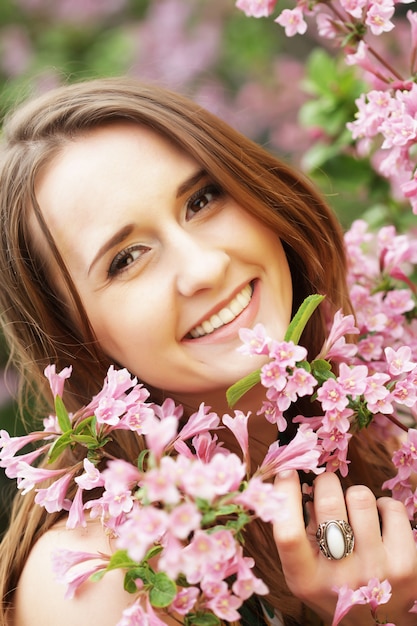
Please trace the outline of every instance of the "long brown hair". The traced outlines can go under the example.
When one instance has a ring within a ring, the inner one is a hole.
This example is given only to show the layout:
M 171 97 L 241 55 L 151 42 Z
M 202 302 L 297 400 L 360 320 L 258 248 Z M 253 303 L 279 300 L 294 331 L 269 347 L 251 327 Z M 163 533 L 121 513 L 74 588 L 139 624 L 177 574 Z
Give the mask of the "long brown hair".
M 309 293 L 325 294 L 328 314 L 340 308 L 350 311 L 345 275 L 342 233 L 337 221 L 319 194 L 300 174 L 190 100 L 166 90 L 125 78 L 97 80 L 58 88 L 24 105 L 6 119 L 1 156 L 0 186 L 1 237 L 0 258 L 1 285 L 0 296 L 3 329 L 9 345 L 11 361 L 20 374 L 23 388 L 47 403 L 43 369 L 49 363 L 54 362 L 58 370 L 73 365 L 73 374 L 67 386 L 65 401 L 70 408 L 77 408 L 99 390 L 110 362 L 97 344 L 72 281 L 44 221 L 36 199 L 35 184 L 40 172 L 71 141 L 98 126 L 124 120 L 146 126 L 169 140 L 192 157 L 240 205 L 279 235 L 289 260 L 294 290 L 294 310 Z M 55 518 L 44 513 L 28 496 L 19 499 L 10 529 L 2 543 L 0 558 L 0 589 L 5 600 L 13 592 L 30 549 L 37 537 L 55 522 Z M 248 548 L 257 558 L 258 571 L 271 589 L 270 601 L 278 608 L 300 620 L 302 608 L 286 589 L 270 531 L 259 526 L 248 539 Z M 82 323 L 75 324 L 67 301 L 61 298 L 52 281 L 47 262 L 33 245 L 29 216 L 37 218 L 71 295 L 71 310 L 76 310 Z M 326 323 L 326 308 L 322 307 L 315 313 L 301 340 L 314 357 L 323 342 Z M 123 434 L 115 442 L 120 454 L 133 459 L 140 444 Z M 374 488 L 384 480 L 374 466 L 382 465 L 387 457 L 377 451 L 367 470 Z

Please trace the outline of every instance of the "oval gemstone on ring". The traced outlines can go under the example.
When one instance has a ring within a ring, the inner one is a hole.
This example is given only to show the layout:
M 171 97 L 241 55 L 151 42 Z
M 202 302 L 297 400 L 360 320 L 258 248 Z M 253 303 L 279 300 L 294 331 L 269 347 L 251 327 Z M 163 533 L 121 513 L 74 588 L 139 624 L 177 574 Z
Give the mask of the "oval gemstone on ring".
M 325 529 L 325 539 L 327 546 L 329 552 L 332 558 L 336 560 L 342 559 L 346 554 L 346 549 L 345 536 L 339 524 L 336 522 L 329 521 Z
M 339 560 L 347 556 L 352 553 L 354 546 L 354 537 L 352 529 L 348 522 L 341 520 L 331 520 L 319 524 L 316 534 L 316 538 L 321 552 L 327 559 Z

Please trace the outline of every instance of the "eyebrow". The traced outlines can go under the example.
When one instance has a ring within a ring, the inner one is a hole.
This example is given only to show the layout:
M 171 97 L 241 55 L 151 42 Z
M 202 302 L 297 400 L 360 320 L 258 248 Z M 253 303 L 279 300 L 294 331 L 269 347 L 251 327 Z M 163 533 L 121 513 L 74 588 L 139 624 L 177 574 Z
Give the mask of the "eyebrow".
M 129 224 L 124 226 L 106 241 L 100 248 L 90 264 L 87 275 L 88 274 L 89 276 L 93 268 L 100 258 L 106 254 L 110 250 L 125 240 L 130 235 L 134 228 L 134 224 Z M 205 177 L 207 176 L 207 172 L 203 169 L 201 169 L 181 183 L 176 192 L 176 198 L 179 198 L 189 191 Z

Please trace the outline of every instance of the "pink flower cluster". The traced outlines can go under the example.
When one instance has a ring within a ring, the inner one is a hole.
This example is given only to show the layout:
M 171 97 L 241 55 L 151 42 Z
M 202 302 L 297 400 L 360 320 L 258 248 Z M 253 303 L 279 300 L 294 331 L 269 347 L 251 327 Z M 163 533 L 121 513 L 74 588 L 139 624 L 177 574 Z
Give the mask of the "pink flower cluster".
M 348 472 L 347 450 L 353 429 L 370 428 L 381 438 L 407 431 L 392 458 L 399 473 L 383 486 L 404 502 L 412 521 L 417 515 L 417 494 L 411 480 L 417 469 L 417 430 L 411 427 L 416 423 L 417 349 L 416 292 L 411 278 L 417 266 L 417 239 L 412 234 L 400 235 L 390 226 L 373 235 L 364 221 L 356 221 L 345 237 L 349 266 L 348 281 L 357 319 L 337 311 L 319 354 L 312 357 L 290 337 L 299 337 L 310 313 L 295 317 L 283 342 L 270 339 L 261 325 L 241 331 L 243 353 L 269 356 L 257 379 L 265 389 L 265 400 L 258 413 L 277 426 L 277 435 L 287 428 L 286 411 L 301 398 L 315 401 L 315 417 L 297 415 L 298 431 L 287 446 L 273 441 L 258 468 L 250 469 L 248 426 L 250 415 L 237 410 L 221 417 L 203 404 L 185 421 L 182 408 L 169 399 L 158 405 L 149 401 L 149 393 L 127 370 L 110 367 L 102 389 L 87 406 L 69 415 L 61 399 L 70 368 L 57 373 L 53 365 L 45 369 L 55 403 L 55 413 L 44 419 L 44 429 L 22 437 L 12 437 L 5 431 L 0 431 L 0 465 L 23 493 L 35 489 L 35 501 L 49 512 L 68 511 L 67 528 L 86 525 L 88 515 L 115 537 L 113 554 L 57 553 L 54 566 L 58 579 L 67 585 L 67 597 L 72 597 L 86 580 L 97 580 L 111 569 L 120 568 L 125 572 L 125 586 L 137 599 L 122 615 L 118 626 L 145 622 L 161 625 L 160 611 L 178 614 L 190 620 L 210 615 L 228 621 L 238 620 L 241 604 L 253 594 L 263 595 L 269 590 L 253 573 L 254 560 L 243 556 L 241 540 L 245 527 L 256 517 L 268 523 L 278 518 L 285 501 L 278 497 L 270 480 L 276 473 L 291 469 L 317 473 L 338 470 L 345 476 Z M 334 626 L 354 603 L 369 603 L 373 612 L 386 596 L 388 584 L 371 581 L 366 589 L 340 591 Z M 135 464 L 111 457 L 107 448 L 115 431 L 122 429 L 144 439 L 146 449 Z M 88 448 L 86 458 L 72 466 L 52 465 L 67 448 L 78 445 Z M 234 434 L 239 455 L 225 448 L 220 437 L 225 428 Z M 41 456 L 52 462 L 40 466 Z
M 254 560 L 243 555 L 240 539 L 244 527 L 256 516 L 269 523 L 275 519 L 283 503 L 268 480 L 278 472 L 292 467 L 317 472 L 320 454 L 315 433 L 304 426 L 288 445 L 272 444 L 262 465 L 252 477 L 248 477 L 248 416 L 239 411 L 223 417 L 223 427 L 218 416 L 203 405 L 181 426 L 182 409 L 169 399 L 160 406 L 147 401 L 149 392 L 124 370 L 109 369 L 103 388 L 86 407 L 73 415 L 67 414 L 61 400 L 65 381 L 71 374 L 69 367 L 57 374 L 53 365 L 45 369 L 55 401 L 56 413 L 45 420 L 45 430 L 22 437 L 10 437 L 6 431 L 0 431 L 0 465 L 24 493 L 36 489 L 35 501 L 49 512 L 68 510 L 67 529 L 86 525 L 86 514 L 99 521 L 115 538 L 116 553 L 105 555 L 59 551 L 55 557 L 54 568 L 58 579 L 67 585 L 67 597 L 71 598 L 85 581 L 116 567 L 123 568 L 138 600 L 122 615 L 119 626 L 146 618 L 156 624 L 163 623 L 158 617 L 155 607 L 182 615 L 200 616 L 209 613 L 229 622 L 239 619 L 238 609 L 251 594 L 264 595 L 269 589 L 253 573 Z M 147 448 L 146 458 L 138 466 L 119 459 L 107 458 L 106 445 L 117 429 L 129 430 L 144 437 Z M 55 469 L 31 466 L 42 454 L 53 459 L 67 447 L 82 443 L 92 453 L 74 466 Z M 234 433 L 244 460 L 224 448 L 216 432 L 225 426 Z M 164 603 L 148 593 L 158 576 L 165 578 Z M 33 452 L 18 454 L 28 443 L 43 443 Z M 97 488 L 101 490 L 99 497 L 83 499 L 83 494 Z M 155 553 L 156 546 L 158 556 L 156 573 L 147 562 Z M 69 485 L 74 481 L 77 487 L 72 501 L 68 496 Z M 51 484 L 43 488 L 42 483 L 48 480 Z M 179 582 L 186 577 L 186 587 Z
M 378 173 L 390 181 L 394 196 L 400 200 L 409 199 L 413 212 L 417 213 L 417 186 L 415 145 L 417 136 L 417 89 L 414 81 L 417 58 L 417 14 L 411 10 L 406 13 L 410 28 L 410 75 L 405 76 L 383 57 L 373 44 L 372 39 L 390 31 L 395 27 L 394 17 L 396 4 L 409 4 L 412 0 L 336 0 L 328 2 L 297 0 L 295 8 L 284 8 L 274 21 L 284 27 L 286 36 L 303 35 L 307 30 L 309 21 L 315 20 L 319 37 L 333 42 L 343 54 L 348 65 L 357 66 L 369 83 L 370 89 L 362 94 L 356 101 L 357 108 L 356 119 L 347 125 L 361 155 L 371 155 L 373 164 Z M 269 0 L 237 0 L 236 6 L 251 17 L 263 17 L 273 14 L 276 3 Z

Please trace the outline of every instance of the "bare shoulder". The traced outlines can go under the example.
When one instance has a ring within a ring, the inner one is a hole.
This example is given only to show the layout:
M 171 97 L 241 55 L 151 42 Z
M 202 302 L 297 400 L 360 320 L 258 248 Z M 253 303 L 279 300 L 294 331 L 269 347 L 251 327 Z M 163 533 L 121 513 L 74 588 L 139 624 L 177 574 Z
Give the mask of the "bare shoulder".
M 133 603 L 134 597 L 123 589 L 123 573 L 120 569 L 108 573 L 98 582 L 85 582 L 78 590 L 72 599 L 65 598 L 66 586 L 58 582 L 52 568 L 52 554 L 62 548 L 75 551 L 110 553 L 110 541 L 98 523 L 89 523 L 86 528 L 67 530 L 64 525 L 58 525 L 44 534 L 33 547 L 23 571 L 17 588 L 13 613 L 12 626 L 36 626 L 40 624 L 44 626 L 64 626 L 100 624 L 100 626 L 115 626 L 121 618 L 123 610 Z M 163 619 L 168 624 L 178 624 L 178 622 Z

